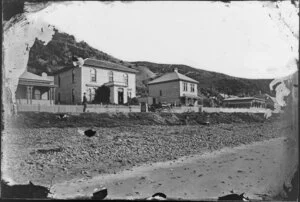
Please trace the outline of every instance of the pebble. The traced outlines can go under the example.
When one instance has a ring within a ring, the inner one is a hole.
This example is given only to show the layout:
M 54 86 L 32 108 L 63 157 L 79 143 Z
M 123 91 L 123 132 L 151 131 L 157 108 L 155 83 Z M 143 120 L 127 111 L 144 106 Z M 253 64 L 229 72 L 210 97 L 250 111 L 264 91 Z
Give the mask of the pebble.
M 78 169 L 82 165 L 91 165 L 92 170 L 98 165 L 90 164 L 96 162 L 102 165 L 98 166 L 100 173 L 107 173 L 110 169 L 108 168 L 119 166 L 115 164 L 116 159 L 124 159 L 124 166 L 129 166 L 128 171 L 132 166 L 151 161 L 153 162 L 164 161 L 171 158 L 173 159 L 201 152 L 211 145 L 215 150 L 225 146 L 234 146 L 240 144 L 241 142 L 248 143 L 259 140 L 265 139 L 269 139 L 271 132 L 273 138 L 282 134 L 273 134 L 279 131 L 280 124 L 272 124 L 268 126 L 265 124 L 260 126 L 255 123 L 251 124 L 243 123 L 238 124 L 232 124 L 232 130 L 235 134 L 224 131 L 217 125 L 212 125 L 208 127 L 203 127 L 192 125 L 187 127 L 183 126 L 164 126 L 158 125 L 150 126 L 146 126 L 111 128 L 102 128 L 101 132 L 107 136 L 112 136 L 119 133 L 124 139 L 129 138 L 123 133 L 128 133 L 135 137 L 134 144 L 124 141 L 121 147 L 114 144 L 110 141 L 100 142 L 94 143 L 97 145 L 97 149 L 90 147 L 91 142 L 80 141 L 81 136 L 74 135 L 74 130 L 68 130 L 60 128 L 45 129 L 51 131 L 51 136 L 44 133 L 40 133 L 41 129 L 15 129 L 11 135 L 22 138 L 17 141 L 24 143 L 24 147 L 28 147 L 28 150 L 36 149 L 31 146 L 38 138 L 50 142 L 49 147 L 57 141 L 65 148 L 71 148 L 66 151 L 43 154 L 33 153 L 30 155 L 25 151 L 23 156 L 19 151 L 20 158 L 26 159 L 25 164 L 29 170 L 30 165 L 40 163 L 46 165 L 52 164 L 54 169 L 59 164 L 66 165 L 67 163 L 74 166 L 68 169 L 71 171 L 74 167 Z M 89 158 L 81 154 L 100 154 L 94 159 Z M 253 132 L 253 128 L 257 129 L 257 133 L 264 132 L 265 136 L 258 136 Z M 195 134 L 195 130 L 201 128 L 201 132 L 191 138 L 191 134 Z M 35 170 L 44 168 L 34 166 L 32 172 L 33 174 Z M 208 132 L 211 131 L 210 139 L 208 139 Z M 24 141 L 30 140 L 30 145 Z M 66 138 L 62 138 L 61 134 L 64 134 Z M 198 177 L 204 176 L 200 173 Z M 229 116 L 228 121 L 233 117 Z M 157 133 L 161 130 L 161 134 Z M 72 147 L 68 146 L 72 143 Z M 18 167 L 21 164 L 17 163 Z

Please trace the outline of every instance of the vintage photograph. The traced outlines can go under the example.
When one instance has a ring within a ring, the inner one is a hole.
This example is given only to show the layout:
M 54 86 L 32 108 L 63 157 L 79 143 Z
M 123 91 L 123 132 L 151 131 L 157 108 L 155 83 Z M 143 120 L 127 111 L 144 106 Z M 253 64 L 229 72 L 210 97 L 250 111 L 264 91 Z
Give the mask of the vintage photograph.
M 24 199 L 145 200 L 247 201 L 299 201 L 298 86 L 299 58 L 299 1 L 89 1 L 36 1 L 2 0 L 2 73 L 1 164 L 1 199 Z

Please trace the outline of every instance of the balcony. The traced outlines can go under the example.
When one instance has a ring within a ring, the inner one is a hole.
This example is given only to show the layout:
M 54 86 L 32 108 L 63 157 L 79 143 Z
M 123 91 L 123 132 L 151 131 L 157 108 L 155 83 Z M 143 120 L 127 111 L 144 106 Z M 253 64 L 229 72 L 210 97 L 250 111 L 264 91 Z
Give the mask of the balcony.
M 110 87 L 111 86 L 115 86 L 128 87 L 128 83 L 127 85 L 124 81 L 111 81 L 106 83 L 103 85 Z

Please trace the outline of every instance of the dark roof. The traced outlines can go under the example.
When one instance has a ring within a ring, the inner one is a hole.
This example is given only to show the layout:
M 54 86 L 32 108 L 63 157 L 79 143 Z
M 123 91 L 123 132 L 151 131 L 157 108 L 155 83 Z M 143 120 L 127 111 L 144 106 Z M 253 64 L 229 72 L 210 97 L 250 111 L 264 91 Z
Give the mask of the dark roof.
M 129 68 L 123 65 L 114 63 L 108 61 L 92 59 L 90 58 L 88 58 L 84 60 L 84 62 L 83 66 L 90 66 L 98 68 L 102 68 L 114 70 L 125 72 L 133 73 L 137 73 L 138 71 L 134 69 Z M 54 74 L 59 74 L 59 73 L 67 71 L 73 68 L 76 68 L 73 66 L 68 66 L 70 67 L 66 67 L 60 70 L 55 72 Z
M 254 97 L 237 97 L 239 98 L 233 97 L 235 98 L 227 98 L 222 101 L 236 101 L 251 100 L 255 100 L 253 99 L 258 100 L 264 101 L 266 100 Z
M 181 80 L 190 82 L 195 83 L 199 83 L 199 82 L 191 78 L 179 73 L 175 71 L 174 72 L 168 73 L 165 74 L 160 77 L 157 78 L 147 83 L 149 84 L 152 85 L 150 84 L 162 83 L 172 81 Z
M 137 73 L 138 71 L 134 69 L 126 67 L 126 66 L 115 63 L 110 62 L 108 61 L 92 59 L 89 58 L 84 61 L 84 66 L 90 66 L 103 68 L 117 70 L 127 72 L 133 73 Z

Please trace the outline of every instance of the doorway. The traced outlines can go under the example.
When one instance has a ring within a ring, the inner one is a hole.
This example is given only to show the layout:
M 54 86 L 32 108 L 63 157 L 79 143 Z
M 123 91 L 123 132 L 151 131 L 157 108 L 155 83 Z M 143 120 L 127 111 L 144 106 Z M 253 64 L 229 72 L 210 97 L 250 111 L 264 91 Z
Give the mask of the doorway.
M 124 102 L 124 90 L 121 88 L 119 88 L 118 91 L 118 104 L 123 104 Z
M 155 106 L 156 102 L 156 99 L 154 97 L 153 99 L 153 103 Z

